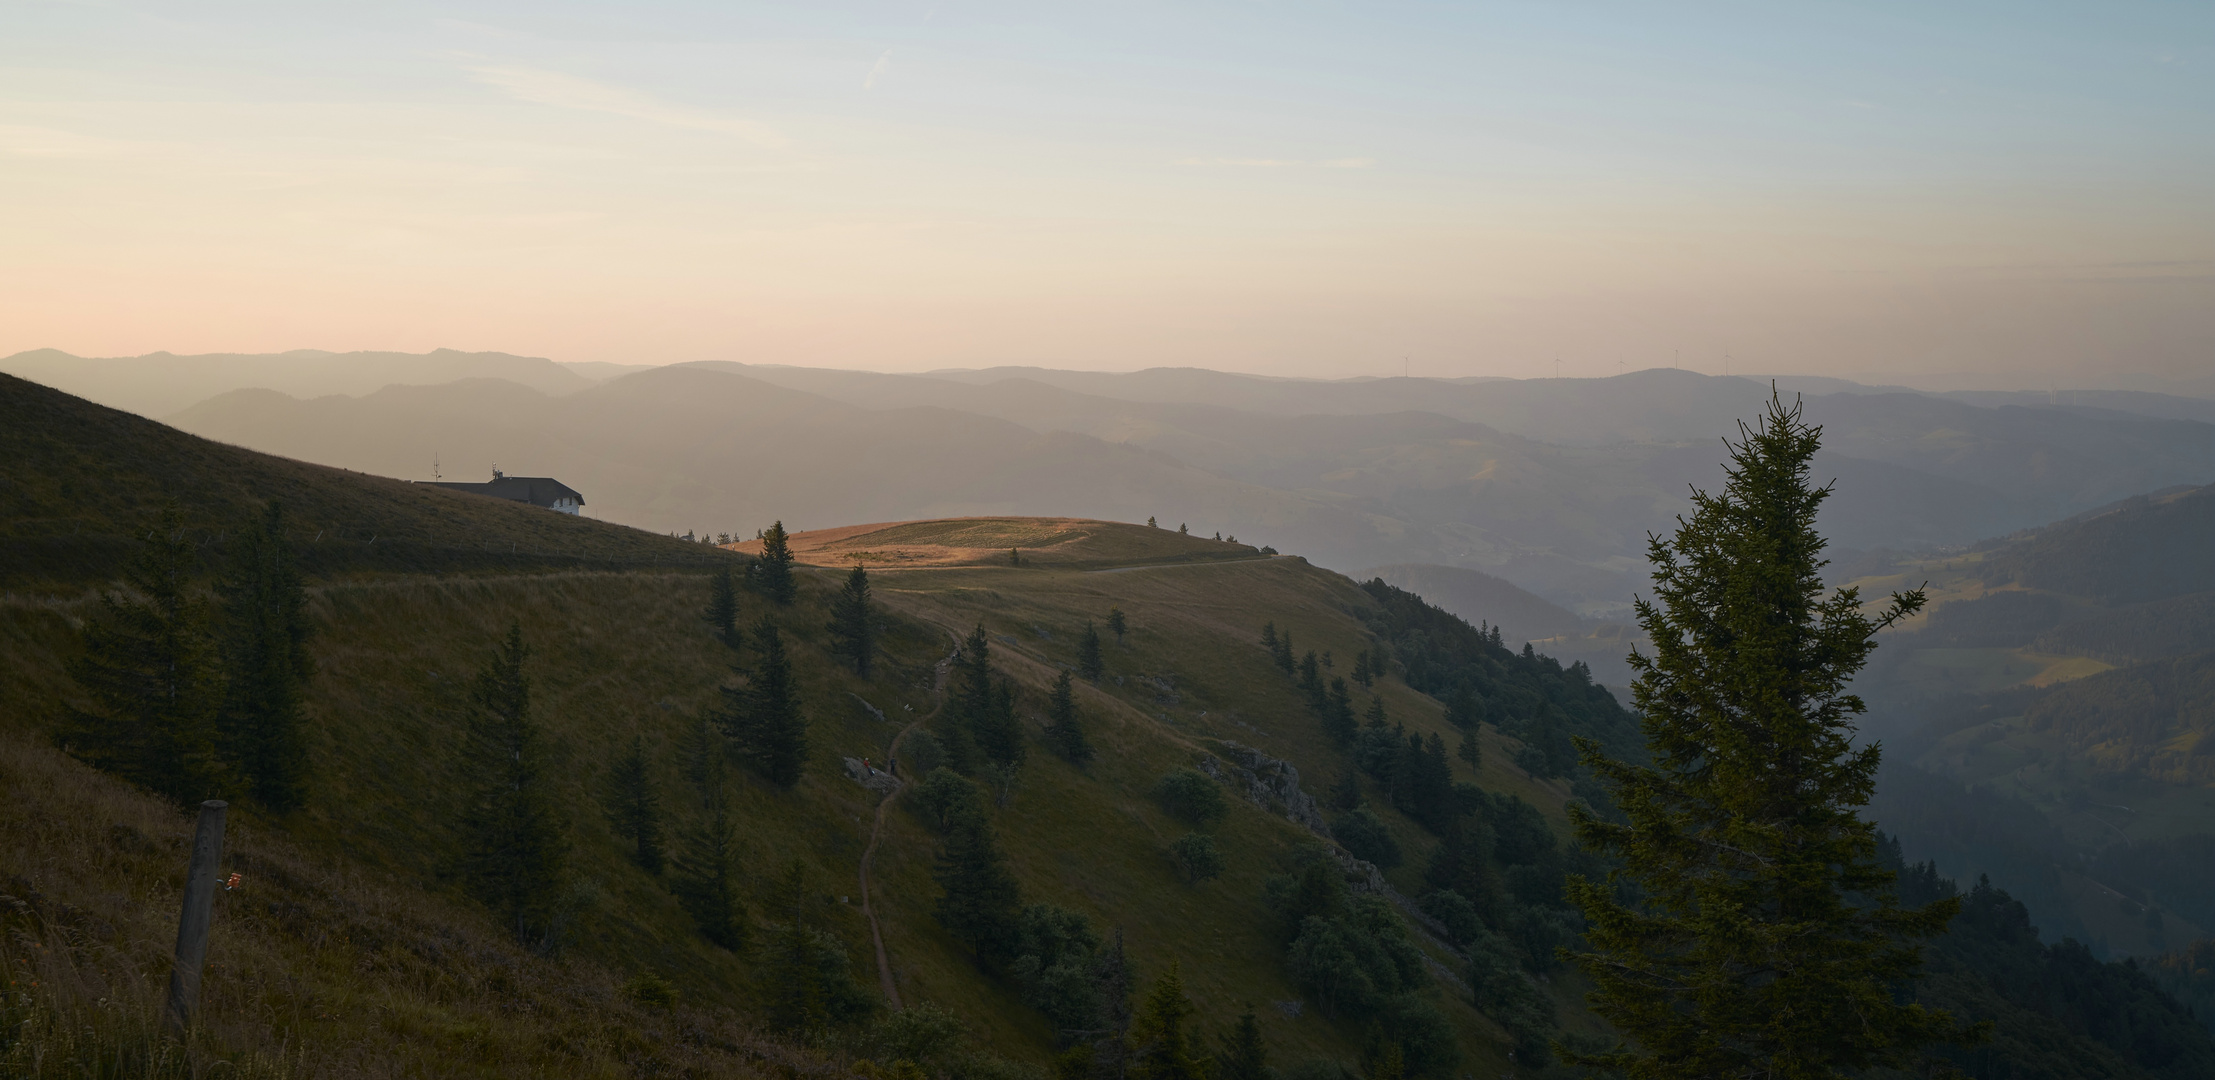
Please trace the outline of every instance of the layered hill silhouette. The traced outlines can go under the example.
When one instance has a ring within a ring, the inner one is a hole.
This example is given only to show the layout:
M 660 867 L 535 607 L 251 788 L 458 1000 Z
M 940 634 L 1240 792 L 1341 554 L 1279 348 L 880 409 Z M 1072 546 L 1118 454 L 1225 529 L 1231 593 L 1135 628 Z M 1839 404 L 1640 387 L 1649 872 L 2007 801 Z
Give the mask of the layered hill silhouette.
M 212 438 L 348 468 L 427 479 L 434 455 L 465 480 L 492 466 L 558 476 L 586 493 L 592 512 L 657 531 L 737 531 L 779 514 L 794 528 L 954 515 L 1024 513 L 1186 524 L 1205 535 L 1234 535 L 1346 570 L 1395 562 L 1458 566 L 1499 576 L 1581 616 L 1620 619 L 1639 577 L 1645 535 L 1669 526 L 1688 484 L 1711 485 L 1721 477 L 1718 435 L 1757 409 L 1767 385 L 1657 370 L 1598 380 L 1276 380 L 1192 370 L 1110 375 L 1021 369 L 914 376 L 704 362 L 639 372 L 559 395 L 478 380 L 306 400 L 241 389 L 173 415 L 177 425 Z M 1983 407 L 1925 395 L 1868 392 L 1810 380 L 1809 417 L 1827 426 L 1819 472 L 1839 482 L 1822 524 L 1840 550 L 1915 549 L 1974 543 L 2176 483 L 2205 483 L 2215 454 L 2215 425 L 2087 408 Z

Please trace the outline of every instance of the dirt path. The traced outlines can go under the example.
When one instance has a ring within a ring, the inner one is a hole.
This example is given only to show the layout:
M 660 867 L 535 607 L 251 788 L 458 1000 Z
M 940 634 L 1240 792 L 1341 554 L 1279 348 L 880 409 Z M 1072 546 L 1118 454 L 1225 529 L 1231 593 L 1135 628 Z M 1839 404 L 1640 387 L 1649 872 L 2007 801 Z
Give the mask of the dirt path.
M 869 839 L 859 863 L 859 887 L 864 915 L 870 927 L 880 978 L 881 989 L 894 1011 L 903 1008 L 891 970 L 888 955 L 871 901 L 870 870 L 889 809 L 892 804 L 908 787 L 904 780 L 878 803 Z M 887 752 L 888 760 L 896 758 L 900 741 L 910 732 L 937 715 L 944 705 L 943 691 L 953 658 L 951 654 L 936 665 L 933 691 L 938 697 L 938 703 L 930 712 L 906 725 L 893 738 Z

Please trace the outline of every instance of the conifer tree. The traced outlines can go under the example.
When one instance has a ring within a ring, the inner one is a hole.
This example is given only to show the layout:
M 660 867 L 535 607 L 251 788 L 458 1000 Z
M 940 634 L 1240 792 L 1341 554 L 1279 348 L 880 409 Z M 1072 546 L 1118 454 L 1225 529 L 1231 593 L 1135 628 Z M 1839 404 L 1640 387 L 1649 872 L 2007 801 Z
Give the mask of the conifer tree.
M 1288 628 L 1279 632 L 1276 639 L 1274 660 L 1279 668 L 1289 675 L 1295 672 L 1297 665 L 1293 648 L 1291 635 Z
M 1462 729 L 1456 755 L 1469 765 L 1472 770 L 1481 769 L 1482 751 L 1476 727 Z
M 181 511 L 173 505 L 162 509 L 125 573 L 123 589 L 102 593 L 100 610 L 85 625 L 82 651 L 67 668 L 92 703 L 91 711 L 71 710 L 66 746 L 76 756 L 179 803 L 189 804 L 221 794 L 222 772 L 215 751 L 215 714 L 221 691 L 215 653 L 208 642 L 207 613 L 190 585 L 194 549 L 184 532 Z
M 1321 713 L 1328 705 L 1327 689 L 1321 678 L 1321 669 L 1316 653 L 1311 649 L 1302 658 L 1299 665 L 1299 685 L 1306 696 L 1310 707 Z
M 989 637 L 980 622 L 962 645 L 953 665 L 950 692 L 937 727 L 949 767 L 963 773 L 973 773 L 981 762 L 979 726 L 989 722 L 996 703 L 991 673 Z
M 737 624 L 739 610 L 736 585 L 729 564 L 725 562 L 710 579 L 711 588 L 709 604 L 701 616 L 718 638 L 733 649 L 741 647 L 744 638 Z
M 273 499 L 231 545 L 227 568 L 218 584 L 219 644 L 225 689 L 217 721 L 219 748 L 237 778 L 263 806 L 282 812 L 300 806 L 305 799 L 308 769 L 304 684 L 314 668 L 305 646 L 310 632 L 302 575 L 284 534 L 283 506 Z
M 543 741 L 530 712 L 530 680 L 523 667 L 529 654 L 518 624 L 512 624 L 508 634 L 476 677 L 471 690 L 465 756 L 473 791 L 461 819 L 468 838 L 463 871 L 471 892 L 498 912 L 518 941 L 532 942 L 544 936 L 563 879 L 568 847 L 545 766 Z
M 1261 633 L 1261 643 L 1274 662 L 1277 644 L 1277 632 L 1273 621 L 1265 623 Z
M 1241 1015 L 1216 1059 L 1217 1071 L 1216 1080 L 1273 1080 L 1273 1074 L 1267 1063 L 1267 1051 L 1255 1013 L 1250 1008 Z
M 1901 907 L 1878 857 L 1873 825 L 1857 814 L 1872 793 L 1880 747 L 1854 741 L 1854 718 L 1865 706 L 1847 687 L 1874 647 L 1874 633 L 1923 607 L 1921 590 L 1898 594 L 1872 619 L 1852 587 L 1825 593 L 1816 513 L 1831 489 L 1812 486 L 1807 473 L 1821 434 L 1775 394 L 1758 430 L 1741 426 L 1721 494 L 1693 493 L 1694 512 L 1669 539 L 1651 538 L 1654 597 L 1635 606 L 1655 651 L 1632 653 L 1633 695 L 1654 764 L 1637 766 L 1607 759 L 1591 740 L 1578 740 L 1587 766 L 1605 782 L 1628 823 L 1615 825 L 1573 802 L 1569 810 L 1581 841 L 1621 861 L 1607 883 L 1571 878 L 1566 893 L 1585 913 L 1590 950 L 1574 957 L 1595 985 L 1588 999 L 1625 1039 L 1607 1053 L 1567 1052 L 1572 1063 L 1640 1077 L 1832 1077 L 1905 1062 L 1917 1048 L 1962 1035 L 1948 1014 L 1900 1002 L 1895 993 L 1921 963 L 1916 940 L 1940 933 L 1959 905 L 1946 899 L 1915 910 Z
M 953 935 L 969 947 L 980 962 L 997 958 L 1007 942 L 1020 906 L 1020 888 L 1005 862 L 986 812 L 979 808 L 960 813 L 950 821 L 934 869 L 934 878 L 943 890 L 936 909 L 937 920 Z
M 1178 531 L 1179 531 L 1180 535 L 1188 535 L 1189 531 L 1188 527 L 1185 523 L 1180 523 Z
M 865 569 L 857 563 L 850 572 L 841 591 L 833 598 L 828 629 L 831 639 L 830 651 L 853 664 L 857 675 L 865 679 L 871 676 L 876 649 L 875 631 L 871 616 L 870 586 Z
M 1084 733 L 1074 700 L 1073 681 L 1069 672 L 1063 671 L 1058 676 L 1050 694 L 1048 710 L 1049 722 L 1045 730 L 1046 739 L 1056 753 L 1073 764 L 1081 766 L 1093 759 L 1094 751 Z
M 630 748 L 611 768 L 608 786 L 607 815 L 618 836 L 630 845 L 632 861 L 651 874 L 660 874 L 664 864 L 663 835 L 659 796 L 655 788 L 641 737 L 635 735 Z
M 1150 516 L 1147 520 L 1147 526 L 1150 528 L 1158 528 L 1157 522 L 1155 516 Z
M 809 1034 L 824 1028 L 827 1018 L 827 994 L 810 927 L 811 904 L 805 866 L 795 859 L 778 882 L 777 892 L 786 917 L 773 928 L 768 945 L 764 978 L 773 1026 L 788 1034 Z
M 1359 732 L 1353 710 L 1350 691 L 1343 677 L 1334 677 L 1323 697 L 1322 719 L 1325 732 L 1335 743 L 1342 746 L 1350 744 Z M 1375 712 L 1381 716 L 1381 702 Z
M 1357 652 L 1349 677 L 1358 685 L 1369 690 L 1373 685 L 1374 678 L 1372 673 L 1370 655 L 1366 649 Z
M 1212 1062 L 1198 1050 L 1183 1025 L 1197 1010 L 1183 989 L 1180 964 L 1174 961 L 1156 982 L 1132 1024 L 1129 1035 L 1131 1050 L 1126 1076 L 1131 1080 L 1208 1080 Z
M 975 727 L 977 747 L 987 761 L 1001 770 L 1000 785 L 1006 787 L 1012 784 L 1012 770 L 1019 769 L 1028 756 L 1025 735 L 1017 712 L 1014 686 L 1009 680 L 992 680 L 987 706 Z
M 1011 547 L 1009 553 L 1009 565 L 1015 567 L 1020 567 L 1023 563 L 1020 554 L 1019 548 L 1015 547 Z
M 1096 628 L 1088 621 L 1079 642 L 1077 661 L 1079 673 L 1088 681 L 1097 681 L 1104 675 L 1104 663 L 1101 640 Z
M 1096 954 L 1092 972 L 1093 983 L 1100 1003 L 1099 1012 L 1101 1027 L 1093 1044 L 1093 1076 L 1099 1080 L 1124 1080 L 1130 1045 L 1126 1040 L 1132 1024 L 1130 1000 L 1132 977 L 1125 950 L 1122 928 L 1117 927 L 1107 945 Z
M 718 760 L 713 766 L 704 791 L 705 810 L 700 818 L 681 832 L 682 848 L 675 860 L 672 890 L 705 939 L 734 952 L 745 952 L 751 941 L 750 919 L 742 898 L 743 883 L 734 818 L 722 763 Z
M 1118 607 L 1111 606 L 1106 618 L 1109 629 L 1115 636 L 1119 646 L 1123 644 L 1127 629 L 1127 619 L 1125 613 Z
M 754 578 L 756 585 L 764 595 L 780 606 L 790 605 L 797 596 L 797 584 L 792 569 L 794 557 L 789 544 L 789 537 L 780 519 L 762 534 L 763 549 Z
M 771 782 L 783 787 L 793 787 L 804 770 L 809 749 L 808 724 L 798 697 L 797 683 L 777 625 L 765 617 L 750 636 L 760 658 L 743 688 L 722 688 L 730 707 L 719 718 L 725 733 Z

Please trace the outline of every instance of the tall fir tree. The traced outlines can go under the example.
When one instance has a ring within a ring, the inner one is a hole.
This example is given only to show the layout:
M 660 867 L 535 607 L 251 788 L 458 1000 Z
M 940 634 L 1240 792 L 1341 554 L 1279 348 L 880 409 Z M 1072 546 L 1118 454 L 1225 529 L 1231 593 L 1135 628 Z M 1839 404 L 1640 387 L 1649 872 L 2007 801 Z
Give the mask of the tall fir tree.
M 1337 744 L 1342 746 L 1350 744 L 1358 733 L 1358 729 L 1353 709 L 1350 691 L 1343 677 L 1334 677 L 1322 697 L 1322 720 L 1325 733 Z M 1377 711 L 1381 717 L 1381 702 Z
M 1020 767 L 1027 758 L 1026 738 L 1017 711 L 1015 686 L 1006 679 L 992 680 L 988 704 L 984 713 L 975 723 L 975 735 L 978 748 L 988 762 L 1003 771 L 1003 783 L 1012 782 L 1011 771 Z
M 1362 650 L 1357 652 L 1349 675 L 1353 682 L 1366 690 L 1373 688 L 1374 678 L 1369 650 Z
M 1471 727 L 1462 730 L 1457 748 L 1457 756 L 1469 765 L 1472 770 L 1480 769 L 1482 762 L 1482 750 L 1477 728 Z
M 1123 644 L 1128 628 L 1128 622 L 1125 613 L 1118 607 L 1111 606 L 1107 614 L 1107 624 L 1110 630 L 1114 634 L 1119 646 Z
M 1294 674 L 1298 666 L 1294 651 L 1290 632 L 1287 628 L 1278 632 L 1275 646 L 1274 659 L 1278 667 L 1288 675 Z
M 1069 672 L 1063 671 L 1058 675 L 1049 697 L 1048 712 L 1049 723 L 1045 729 L 1047 742 L 1057 754 L 1072 763 L 1081 766 L 1093 759 L 1094 751 L 1085 734 L 1074 700 L 1073 680 Z
M 744 687 L 723 689 L 727 707 L 718 718 L 725 733 L 768 780 L 786 789 L 797 783 L 805 768 L 810 745 L 807 720 L 799 700 L 797 682 L 780 631 L 774 622 L 765 618 L 749 636 L 758 658 Z
M 1612 824 L 1574 802 L 1569 807 L 1579 839 L 1621 861 L 1606 883 L 1572 877 L 1566 894 L 1585 913 L 1589 950 L 1574 957 L 1594 985 L 1587 999 L 1624 1039 L 1606 1053 L 1566 1052 L 1569 1061 L 1645 1080 L 1700 1077 L 1829 1078 L 1907 1062 L 1916 1049 L 1963 1034 L 1948 1014 L 1901 1002 L 1894 991 L 1913 977 L 1921 961 L 1917 940 L 1941 933 L 1959 905 L 1951 899 L 1908 910 L 1893 895 L 1894 873 L 1880 867 L 1874 827 L 1858 815 L 1872 794 L 1880 747 L 1855 741 L 1855 718 L 1865 707 L 1847 686 L 1875 646 L 1874 634 L 1924 606 L 1921 590 L 1898 594 L 1872 619 L 1854 588 L 1825 591 L 1816 514 L 1831 491 L 1808 480 L 1821 432 L 1774 394 L 1758 430 L 1742 426 L 1720 495 L 1694 492 L 1694 514 L 1668 539 L 1650 540 L 1654 598 L 1635 605 L 1654 652 L 1632 652 L 1633 695 L 1654 764 L 1643 767 L 1607 759 L 1592 740 L 1578 740 L 1586 764 L 1609 788 L 1628 822 Z
M 654 784 L 642 737 L 634 735 L 633 743 L 611 768 L 607 787 L 607 815 L 618 836 L 629 844 L 631 861 L 651 874 L 660 874 L 665 863 L 663 830 L 659 795 Z
M 1452 726 L 1465 731 L 1474 731 L 1482 716 L 1482 707 L 1472 688 L 1465 684 L 1457 687 L 1447 698 L 1445 716 L 1446 721 Z
M 742 899 L 743 885 L 735 820 L 723 766 L 719 759 L 714 765 L 704 788 L 704 813 L 680 832 L 681 848 L 675 860 L 671 889 L 704 938 L 734 952 L 745 952 L 751 941 L 750 918 Z
M 1007 867 L 986 811 L 977 808 L 964 810 L 950 821 L 934 869 L 934 877 L 943 891 L 936 908 L 937 921 L 970 948 L 980 962 L 997 959 L 1007 943 L 1020 906 L 1019 884 Z
M 978 728 L 989 722 L 996 705 L 990 662 L 990 638 L 980 623 L 963 642 L 953 665 L 952 686 L 937 728 L 949 767 L 966 774 L 974 772 L 983 761 Z
M 234 774 L 259 803 L 277 812 L 296 808 L 305 801 L 309 769 L 305 709 L 306 683 L 314 668 L 306 647 L 310 630 L 303 579 L 286 537 L 282 504 L 273 500 L 237 535 L 218 586 L 218 639 L 225 689 L 217 723 L 219 745 Z
M 828 629 L 831 639 L 830 652 L 852 663 L 857 675 L 864 679 L 871 677 L 877 648 L 875 626 L 873 622 L 869 579 L 865 569 L 857 563 L 849 573 L 841 590 L 832 600 Z
M 1311 709 L 1321 712 L 1327 708 L 1328 698 L 1327 686 L 1322 680 L 1320 663 L 1315 652 L 1311 650 L 1303 655 L 1299 665 L 1299 685 Z
M 1101 639 L 1096 627 L 1088 621 L 1080 638 L 1077 659 L 1078 671 L 1086 680 L 1096 682 L 1105 674 Z
M 1278 636 L 1275 624 L 1267 621 L 1261 631 L 1261 644 L 1274 661 Z
M 726 561 L 710 579 L 710 599 L 701 616 L 719 639 L 734 650 L 743 644 L 743 635 L 738 625 L 739 607 L 737 588 L 730 565 Z
M 779 519 L 762 536 L 763 550 L 754 574 L 755 585 L 765 596 L 780 606 L 789 606 L 797 596 L 797 583 L 793 571 L 794 557 L 790 547 L 788 534 Z
M 1157 979 L 1132 1024 L 1128 1038 L 1131 1050 L 1126 1076 L 1130 1080 L 1210 1080 L 1212 1061 L 1199 1051 L 1184 1024 L 1198 1011 L 1183 989 L 1179 962 L 1172 961 L 1167 971 Z
M 1129 1051 L 1128 1037 L 1132 1024 L 1131 996 L 1133 976 L 1127 957 L 1122 928 L 1117 926 L 1106 946 L 1096 954 L 1091 973 L 1098 1000 L 1101 1027 L 1094 1034 L 1091 1075 L 1095 1080 L 1125 1080 Z
M 82 649 L 67 668 L 93 706 L 88 710 L 71 709 L 64 743 L 74 755 L 179 803 L 190 804 L 223 794 L 224 776 L 216 751 L 215 719 L 222 692 L 217 656 L 209 640 L 208 613 L 190 583 L 195 551 L 185 532 L 180 508 L 167 506 L 141 537 L 141 548 L 125 570 L 123 588 L 102 593 L 100 610 L 85 624 Z
M 465 755 L 472 791 L 461 818 L 467 838 L 463 870 L 470 891 L 498 913 L 519 942 L 535 943 L 544 937 L 564 879 L 568 846 L 547 768 L 542 737 L 531 714 L 531 685 L 524 667 L 529 655 L 519 625 L 512 624 L 505 638 L 476 677 L 471 689 Z
M 800 861 L 794 859 L 775 887 L 783 918 L 773 926 L 767 944 L 763 980 L 772 1025 L 784 1033 L 807 1036 L 820 1032 L 828 1020 L 827 992 L 811 931 L 812 901 L 806 869 Z
M 1217 1067 L 1216 1080 L 1273 1080 L 1274 1073 L 1268 1065 L 1267 1050 L 1255 1013 L 1249 1009 L 1240 1015 L 1216 1059 Z

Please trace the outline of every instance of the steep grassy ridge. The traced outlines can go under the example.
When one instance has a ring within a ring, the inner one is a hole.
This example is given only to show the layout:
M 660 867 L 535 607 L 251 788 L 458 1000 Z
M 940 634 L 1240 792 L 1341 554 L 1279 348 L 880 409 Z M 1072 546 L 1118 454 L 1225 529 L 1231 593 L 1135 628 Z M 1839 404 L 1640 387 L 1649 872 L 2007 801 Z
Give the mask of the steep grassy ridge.
M 717 553 L 658 535 L 516 503 L 316 466 L 214 443 L 11 376 L 0 375 L 0 538 L 0 587 L 106 579 L 132 547 L 133 531 L 147 527 L 159 507 L 173 500 L 181 505 L 187 527 L 213 554 L 225 536 L 270 498 L 284 501 L 304 566 L 314 574 L 379 571 L 712 565 Z

